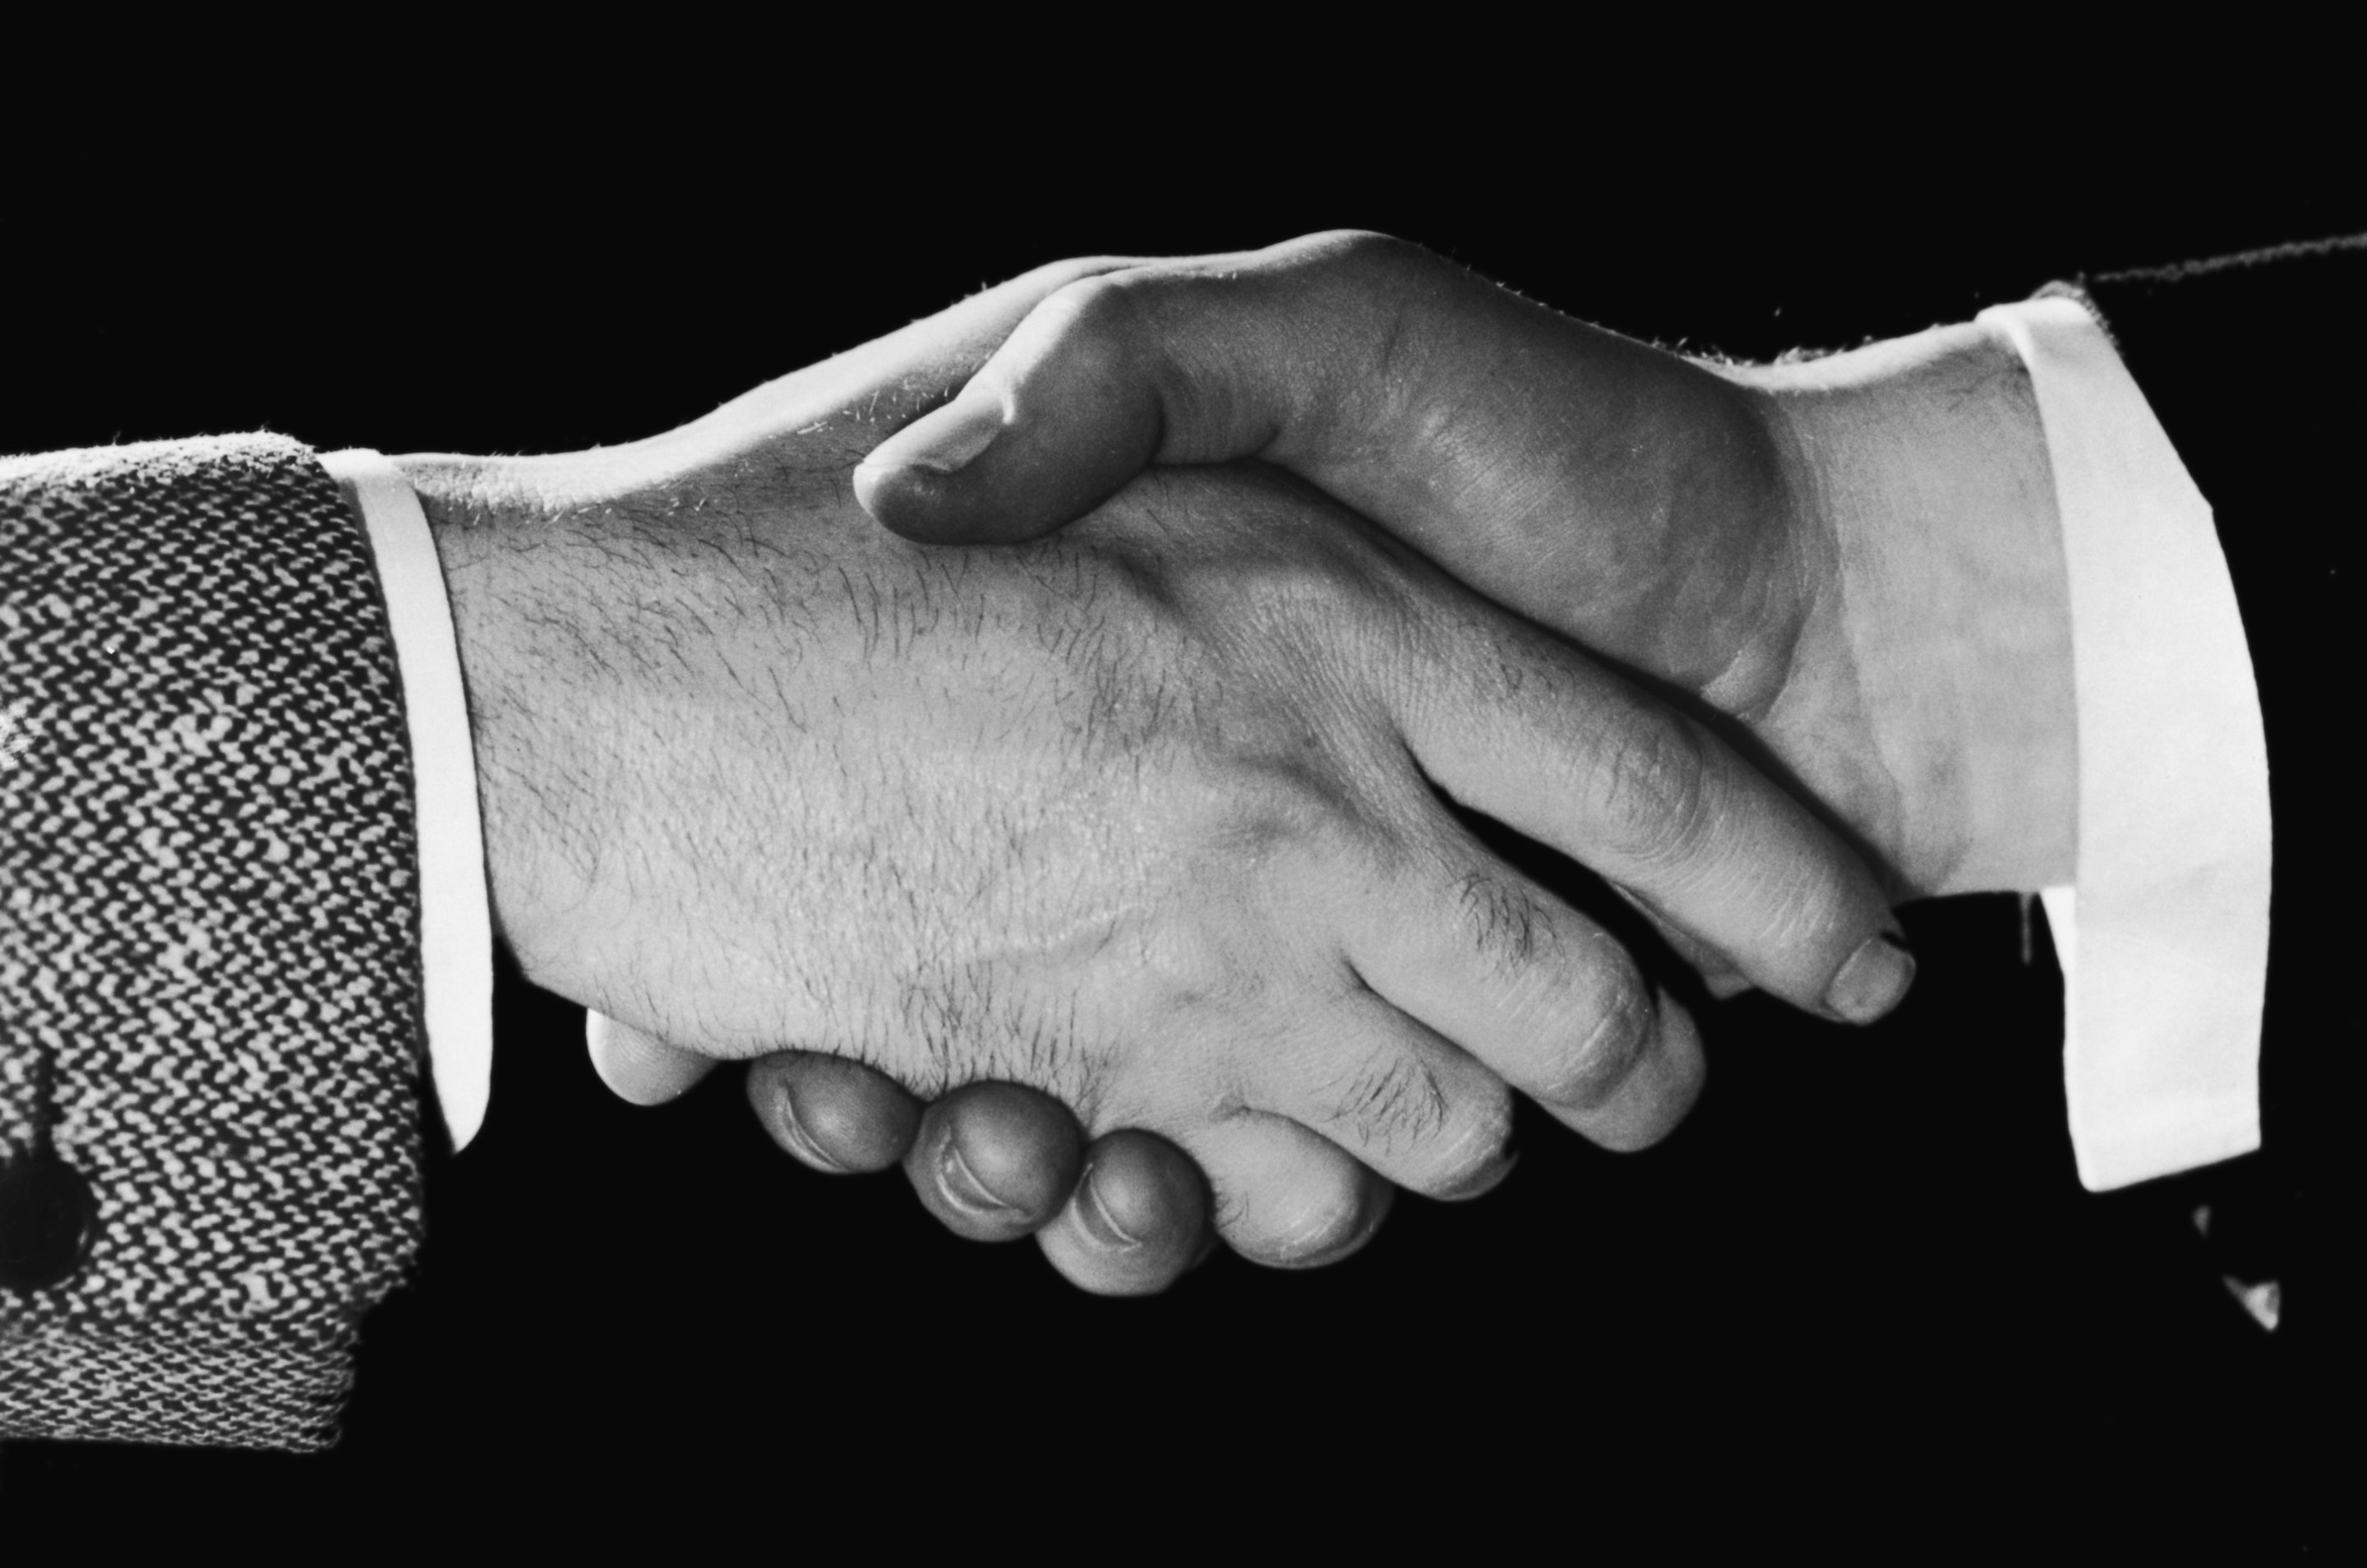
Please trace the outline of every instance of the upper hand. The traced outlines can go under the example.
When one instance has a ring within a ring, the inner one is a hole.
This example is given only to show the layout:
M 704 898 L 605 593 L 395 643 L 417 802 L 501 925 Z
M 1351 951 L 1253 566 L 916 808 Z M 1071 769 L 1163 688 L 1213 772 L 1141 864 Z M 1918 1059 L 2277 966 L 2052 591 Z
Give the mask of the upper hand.
M 1748 737 L 1866 847 L 1897 895 L 2046 886 L 2067 874 L 2072 782 L 2066 616 L 2043 435 L 2017 354 L 1981 328 L 1946 329 L 1801 364 L 1761 367 L 1693 362 L 1557 314 L 1414 246 L 1373 234 L 1335 232 L 1239 255 L 1095 265 L 1038 304 L 956 397 L 882 443 L 855 472 L 857 497 L 889 529 L 933 542 L 995 542 L 1042 536 L 1147 467 L 1257 458 L 1288 468 L 1386 528 L 1482 594 L 1677 690 Z

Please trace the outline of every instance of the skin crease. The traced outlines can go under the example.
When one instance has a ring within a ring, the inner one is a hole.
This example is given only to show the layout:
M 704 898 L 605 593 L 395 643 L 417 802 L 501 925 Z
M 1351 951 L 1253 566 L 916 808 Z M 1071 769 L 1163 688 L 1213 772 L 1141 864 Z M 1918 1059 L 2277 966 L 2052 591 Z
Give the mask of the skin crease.
M 1381 1003 L 1340 945 L 1340 909 L 1406 908 L 1406 886 L 1453 888 L 1459 843 L 1404 753 L 1407 722 L 1449 738 L 1439 765 L 1513 820 L 1547 799 L 1615 816 L 1665 804 L 1630 771 L 1678 752 L 1614 744 L 1605 773 L 1581 743 L 1546 789 L 1486 716 L 1569 701 L 1580 736 L 1619 737 L 1641 709 L 1300 488 L 1243 472 L 1153 477 L 1064 539 L 993 558 L 917 548 L 879 531 L 854 504 L 846 475 L 885 427 L 943 394 L 944 376 L 923 366 L 850 400 L 844 364 L 762 390 L 688 431 L 637 446 L 561 459 L 406 458 L 444 550 L 479 740 L 497 918 L 529 976 L 669 1042 L 726 1057 L 812 1044 L 878 1065 L 924 1095 L 977 1077 L 1008 1077 L 1059 1095 L 1097 1129 L 1141 1124 L 1184 1143 L 1251 1110 L 1302 1123 L 1399 1179 L 1455 1190 L 1495 1171 L 1507 1106 L 1501 1082 Z M 1644 1030 L 1608 1037 L 1605 1065 L 1529 1064 L 1576 1095 L 1557 1114 L 1622 1145 L 1658 1137 L 1698 1091 L 1698 1043 L 1680 1013 L 1621 1006 Z M 1271 1203 L 1267 1230 L 1328 1247 L 1363 1203 L 1333 1163 L 1331 1203 Z M 1623 971 L 1609 992 L 1514 987 L 1522 1009 L 1580 1009 L 1546 1036 L 1587 1042 Z M 1782 874 L 1844 863 L 1799 822 Z M 1666 872 L 1664 845 L 1609 845 L 1613 874 Z M 1217 1177 L 1219 1216 L 1255 1221 L 1257 1203 Z M 1869 886 L 1857 918 L 1882 917 Z

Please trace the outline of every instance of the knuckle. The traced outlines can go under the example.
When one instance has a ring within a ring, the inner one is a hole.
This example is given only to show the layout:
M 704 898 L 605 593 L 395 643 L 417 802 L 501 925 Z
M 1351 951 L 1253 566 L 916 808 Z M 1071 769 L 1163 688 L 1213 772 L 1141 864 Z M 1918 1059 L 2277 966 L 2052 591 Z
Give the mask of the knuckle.
M 1252 1214 L 1239 1200 L 1220 1212 L 1217 1224 L 1229 1246 L 1249 1259 L 1274 1268 L 1308 1267 L 1327 1261 L 1355 1243 L 1369 1227 L 1373 1205 L 1365 1182 L 1347 1176 L 1294 1194 L 1291 1202 Z
M 1398 1179 L 1423 1192 L 1455 1191 L 1478 1181 L 1501 1159 L 1512 1133 L 1512 1096 L 1499 1079 L 1489 1078 L 1486 1089 L 1466 1085 L 1451 1091 L 1434 1065 L 1414 1052 L 1394 1047 L 1380 1052 L 1343 1086 L 1336 1099 L 1332 1121 L 1339 1134 L 1365 1156 L 1387 1164 Z
M 1690 722 L 1671 716 L 1654 716 L 1614 738 L 1604 749 L 1597 774 L 1597 806 L 1627 853 L 1647 863 L 1669 863 L 1685 859 L 1696 850 L 1706 829 L 1709 757 L 1705 737 Z
M 1191 790 L 1203 838 L 1235 864 L 1248 869 L 1303 873 L 1309 863 L 1338 863 L 1365 835 L 1362 814 L 1325 762 L 1323 740 L 1303 721 L 1277 716 L 1250 716 L 1228 728 L 1227 741 L 1241 752 L 1209 769 Z
M 1431 1065 L 1411 1053 L 1393 1046 L 1379 1051 L 1340 1087 L 1332 1103 L 1331 1121 L 1347 1134 L 1357 1148 L 1389 1158 L 1402 1157 L 1436 1139 L 1448 1124 L 1450 1107 L 1444 1087 Z
M 1628 1082 L 1651 1048 L 1658 1028 L 1658 1008 L 1632 964 L 1623 964 L 1619 974 L 1601 998 L 1593 1020 L 1567 1055 L 1553 1065 L 1539 1090 L 1539 1098 L 1562 1109 L 1591 1111 L 1607 1102 Z
M 1131 294 L 1124 274 L 1098 274 L 1069 283 L 1049 298 L 1043 307 L 1058 321 L 1081 330 L 1107 331 L 1124 327 L 1132 316 Z
M 1109 255 L 1071 256 L 1040 265 L 1020 275 L 1005 287 L 1040 290 L 1045 298 L 1075 282 L 1094 276 L 1125 270 L 1136 265 L 1126 257 Z
M 1438 1137 L 1421 1175 L 1410 1184 L 1428 1196 L 1449 1199 L 1469 1195 L 1492 1185 L 1507 1161 L 1512 1131 L 1512 1111 L 1510 1091 L 1505 1089 L 1454 1125 L 1445 1135 Z
M 1262 967 L 1246 960 L 1237 928 L 1241 912 L 1195 908 L 1146 923 L 1135 935 L 1131 964 L 1120 964 L 1114 990 L 1093 987 L 1093 1000 L 1130 1020 L 1129 1030 L 1147 1030 L 1154 1020 L 1184 1020 L 1212 1010 L 1222 1013 L 1260 1006 L 1269 977 Z
M 1314 636 L 1303 638 L 1308 647 L 1322 647 L 1349 627 L 1361 627 L 1372 615 L 1376 583 L 1353 561 L 1348 561 L 1326 540 L 1325 547 L 1240 564 L 1231 570 L 1236 605 L 1260 610 L 1274 630 L 1302 626 L 1314 628 Z
M 1037 327 L 1060 344 L 1062 352 L 1071 359 L 1086 361 L 1092 367 L 1114 374 L 1130 365 L 1142 337 L 1142 289 L 1156 279 L 1138 273 L 1114 273 L 1083 277 L 1059 289 L 1036 308 Z
M 1492 978 L 1523 978 L 1533 972 L 1542 950 L 1549 944 L 1554 923 L 1551 912 L 1530 889 L 1488 870 L 1467 872 L 1455 880 L 1451 898 L 1466 943 Z
M 1278 247 L 1297 258 L 1336 269 L 1353 277 L 1380 280 L 1396 278 L 1412 267 L 1432 265 L 1437 258 L 1416 243 L 1376 231 L 1343 229 L 1317 232 Z
M 1190 513 L 1204 529 L 1188 570 L 1168 573 L 1161 585 L 1191 618 L 1193 632 L 1240 667 L 1257 670 L 1263 681 L 1289 674 L 1292 664 L 1334 675 L 1378 632 L 1395 635 L 1423 608 L 1434 612 L 1435 592 L 1418 602 L 1410 586 L 1410 572 L 1327 499 L 1296 494 L 1285 481 L 1245 468 L 1193 469 L 1188 489 L 1173 486 L 1150 491 L 1160 505 Z M 1340 516 L 1342 527 L 1309 526 L 1310 510 Z M 1213 427 L 1228 423 L 1216 415 L 1205 422 Z

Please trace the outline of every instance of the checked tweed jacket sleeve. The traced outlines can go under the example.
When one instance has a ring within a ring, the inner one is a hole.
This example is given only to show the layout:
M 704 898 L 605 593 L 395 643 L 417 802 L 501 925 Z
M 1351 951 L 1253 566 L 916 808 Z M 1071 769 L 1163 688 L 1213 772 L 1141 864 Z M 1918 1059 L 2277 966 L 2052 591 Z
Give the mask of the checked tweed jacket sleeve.
M 262 434 L 0 458 L 0 1161 L 34 1158 L 44 1102 L 51 1148 L 88 1179 L 97 1223 L 78 1269 L 46 1289 L 0 1289 L 0 1435 L 308 1449 L 332 1442 L 359 1317 L 401 1278 L 421 1235 L 418 1089 L 422 1036 L 413 790 L 397 666 L 368 542 L 340 488 L 300 444 Z

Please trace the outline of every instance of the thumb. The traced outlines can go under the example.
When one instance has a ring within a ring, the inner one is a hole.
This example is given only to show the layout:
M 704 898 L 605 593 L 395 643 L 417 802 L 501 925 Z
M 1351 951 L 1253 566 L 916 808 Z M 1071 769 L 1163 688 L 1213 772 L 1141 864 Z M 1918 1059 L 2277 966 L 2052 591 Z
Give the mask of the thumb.
M 1084 317 L 1101 318 L 1122 295 L 1095 278 L 1061 290 L 1030 314 L 952 401 L 915 421 L 875 449 L 853 474 L 856 498 L 878 522 L 907 538 L 934 544 L 1004 544 L 1040 538 L 1098 506 L 1160 456 L 1164 421 L 1156 369 L 1137 333 L 1079 329 Z
M 856 497 L 878 522 L 921 542 L 1011 542 L 1041 537 L 1107 499 L 1144 467 L 1257 459 L 1284 468 L 1392 534 L 1480 594 L 1598 650 L 1696 690 L 1736 661 L 1735 629 L 1759 627 L 1795 571 L 1780 465 L 1758 407 L 1744 389 L 1701 366 L 1546 310 L 1417 247 L 1368 233 L 1318 234 L 1255 253 L 1138 265 L 1071 281 L 1042 299 L 953 400 L 885 441 L 855 473 Z

